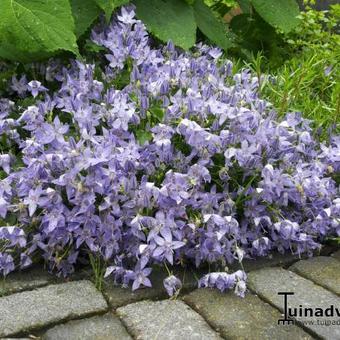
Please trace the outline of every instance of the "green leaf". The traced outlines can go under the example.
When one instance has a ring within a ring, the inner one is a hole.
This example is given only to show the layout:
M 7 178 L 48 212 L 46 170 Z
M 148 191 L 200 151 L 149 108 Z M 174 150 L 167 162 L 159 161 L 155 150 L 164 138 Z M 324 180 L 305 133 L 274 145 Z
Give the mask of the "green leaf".
M 113 11 L 114 9 L 123 5 L 129 3 L 129 0 L 94 0 L 97 4 L 105 13 L 105 16 L 108 23 L 110 19 Z
M 252 5 L 251 4 L 251 0 L 238 0 L 239 5 L 242 11 L 242 13 L 248 14 L 251 13 L 251 9 Z
M 72 13 L 73 15 L 75 26 L 75 31 L 77 38 L 84 34 L 91 25 L 97 18 L 101 12 L 101 9 L 97 5 L 94 0 L 71 0 Z
M 138 142 L 142 145 L 146 143 L 146 142 L 151 140 L 152 138 L 152 133 L 148 131 L 138 130 L 135 132 Z
M 196 20 L 198 27 L 211 41 L 219 46 L 225 50 L 229 48 L 233 45 L 232 40 L 232 35 L 227 29 L 226 25 L 218 18 L 214 14 L 209 7 L 205 4 L 203 0 L 196 0 L 194 6 L 194 12 Z
M 156 118 L 159 122 L 163 122 L 162 121 L 164 117 L 164 109 L 163 109 L 160 107 L 155 106 L 155 107 L 150 108 L 149 111 L 152 117 Z
M 0 5 L 0 57 L 12 60 L 17 60 L 23 62 L 27 62 L 40 59 L 61 50 L 66 50 L 78 54 L 78 49 L 74 32 L 74 24 L 72 16 L 70 4 L 68 0 L 1 0 Z
M 137 8 L 137 16 L 144 22 L 146 26 L 156 37 L 165 42 L 171 40 L 176 45 L 185 49 L 188 49 L 194 45 L 196 40 L 196 25 L 192 6 L 188 5 L 184 0 L 151 0 L 147 1 L 143 0 L 135 0 L 134 2 Z
M 297 26 L 300 20 L 296 17 L 300 14 L 299 9 L 297 2 L 294 0 L 252 0 L 253 6 L 259 15 L 267 22 L 271 25 L 280 29 L 286 33 L 290 31 Z
M 107 50 L 104 46 L 98 45 L 91 40 L 89 39 L 88 38 L 85 42 L 84 47 L 85 50 L 89 52 L 96 53 L 104 52 L 105 54 L 107 51 Z

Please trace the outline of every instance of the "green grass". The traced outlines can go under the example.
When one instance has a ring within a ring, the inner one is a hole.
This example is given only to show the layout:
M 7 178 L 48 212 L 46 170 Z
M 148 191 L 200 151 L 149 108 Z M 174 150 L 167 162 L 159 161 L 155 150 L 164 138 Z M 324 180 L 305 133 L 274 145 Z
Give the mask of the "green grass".
M 316 128 L 322 127 L 324 132 L 331 126 L 337 125 L 337 132 L 339 132 L 340 113 L 340 94 L 339 71 L 339 65 L 340 61 L 335 58 L 327 58 L 319 53 L 309 52 L 308 53 L 296 56 L 287 62 L 273 74 L 274 78 L 266 78 L 261 87 L 261 94 L 273 104 L 280 116 L 291 111 L 301 111 L 305 118 L 313 120 L 313 126 Z M 328 67 L 332 67 L 330 73 L 326 72 Z
M 322 138 L 326 138 L 328 134 L 327 130 L 332 127 L 334 133 L 340 133 L 340 38 L 339 33 L 340 5 L 333 5 L 329 11 L 317 11 L 307 6 L 306 12 L 300 12 L 300 25 L 293 31 L 286 35 L 282 35 L 283 44 L 280 48 L 281 54 L 279 59 L 270 56 L 266 59 L 264 51 L 252 56 L 250 62 L 245 66 L 251 68 L 258 77 L 262 75 L 263 79 L 259 89 L 261 96 L 271 102 L 280 116 L 293 111 L 301 111 L 304 117 L 313 120 L 313 128 L 322 128 Z M 238 62 L 236 67 L 240 68 L 242 63 Z M 306 0 L 307 4 L 312 2 Z

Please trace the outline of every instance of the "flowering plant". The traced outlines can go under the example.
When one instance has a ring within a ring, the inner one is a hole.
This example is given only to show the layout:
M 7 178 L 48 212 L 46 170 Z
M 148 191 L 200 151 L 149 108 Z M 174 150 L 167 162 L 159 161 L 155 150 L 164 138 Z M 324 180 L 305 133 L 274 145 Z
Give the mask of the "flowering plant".
M 0 114 L 1 159 L 0 204 L 0 272 L 5 275 L 17 267 L 26 268 L 36 258 L 43 258 L 51 269 L 65 276 L 73 272 L 76 263 L 91 255 L 100 257 L 107 265 L 106 273 L 125 285 L 131 283 L 134 289 L 152 284 L 148 278 L 153 264 L 211 264 L 215 271 L 204 276 L 198 286 L 216 287 L 223 290 L 233 287 L 238 295 L 244 295 L 246 275 L 242 270 L 232 273 L 225 272 L 224 267 L 235 260 L 266 255 L 273 251 L 312 254 L 325 236 L 340 234 L 340 209 L 339 186 L 333 175 L 340 170 L 340 137 L 334 135 L 328 144 L 321 144 L 313 137 L 309 122 L 298 113 L 288 113 L 285 119 L 278 120 L 270 104 L 257 96 L 258 80 L 247 69 L 232 76 L 232 62 L 221 59 L 221 50 L 199 44 L 192 53 L 183 53 L 175 49 L 171 42 L 160 48 L 153 48 L 143 23 L 135 18 L 133 8 L 124 8 L 105 31 L 98 27 L 92 34 L 93 41 L 107 49 L 106 59 L 110 63 L 103 68 L 74 61 L 66 68 L 52 61 L 42 71 L 45 78 L 44 85 L 37 80 L 28 82 L 25 77 L 13 79 L 12 90 L 20 96 L 27 96 L 30 104 L 22 107 L 6 99 L 1 99 Z M 181 284 L 177 277 L 169 276 L 164 283 L 169 294 L 174 294 Z

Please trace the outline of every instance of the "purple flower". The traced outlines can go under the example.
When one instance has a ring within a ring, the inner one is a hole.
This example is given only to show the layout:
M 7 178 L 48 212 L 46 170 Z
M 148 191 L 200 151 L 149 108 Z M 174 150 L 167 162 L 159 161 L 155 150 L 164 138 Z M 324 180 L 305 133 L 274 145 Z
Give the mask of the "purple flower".
M 160 234 L 163 236 L 161 237 L 157 235 L 153 237 L 157 245 L 157 247 L 153 252 L 153 256 L 156 258 L 163 258 L 167 259 L 170 264 L 173 264 L 173 256 L 174 250 L 178 249 L 184 246 L 186 242 L 178 241 L 173 241 L 173 239 L 171 231 L 168 227 L 165 227 L 160 230 Z
M 166 175 L 166 177 L 160 190 L 161 194 L 174 200 L 179 205 L 184 199 L 188 199 L 190 195 L 188 189 L 190 188 L 188 176 L 180 173 L 174 173 L 171 169 Z
M 222 55 L 222 53 L 221 49 L 217 48 L 211 48 L 208 53 L 212 58 L 217 59 Z
M 243 298 L 246 290 L 245 282 L 246 278 L 246 274 L 242 271 L 239 270 L 234 273 L 230 274 L 223 272 L 216 272 L 208 274 L 201 278 L 198 283 L 198 287 L 218 288 L 222 292 L 231 288 L 235 287 L 235 293 Z
M 175 276 L 174 275 L 170 275 L 170 276 L 166 278 L 163 280 L 163 284 L 169 296 L 173 296 L 174 294 L 178 293 L 181 288 L 182 288 L 182 284 L 180 280 Z
M 121 15 L 117 15 L 117 19 L 124 24 L 132 25 L 133 24 L 137 22 L 137 21 L 135 18 L 135 13 L 132 9 L 128 10 L 127 8 L 123 7 L 122 7 L 121 11 Z
M 241 297 L 244 298 L 246 290 L 247 290 L 246 286 L 246 282 L 242 280 L 238 280 L 236 283 L 235 288 L 235 293 L 236 295 Z
M 48 89 L 41 85 L 41 82 L 34 80 L 29 82 L 27 87 L 28 89 L 32 94 L 34 98 L 41 92 L 48 91 L 46 90 Z
M 26 246 L 26 238 L 25 233 L 21 228 L 14 226 L 7 226 L 5 227 L 0 227 L 0 239 L 5 240 L 9 242 L 8 247 L 13 247 L 17 245 L 21 247 L 22 248 Z
M 24 269 L 32 265 L 33 262 L 32 261 L 31 257 L 24 253 L 21 253 L 20 258 L 20 268 L 23 269 Z
M 0 273 L 4 274 L 2 275 L 4 276 L 8 275 L 10 272 L 14 271 L 15 267 L 14 261 L 12 256 L 10 254 L 4 253 L 0 253 Z
M 151 282 L 147 276 L 149 276 L 151 273 L 152 269 L 150 268 L 145 268 L 139 264 L 137 264 L 134 271 L 134 277 L 133 281 L 132 288 L 133 291 L 138 289 L 141 285 L 143 285 L 147 287 L 152 287 L 152 286 Z
M 257 239 L 252 242 L 252 246 L 256 255 L 260 256 L 264 256 L 267 254 L 270 249 L 270 242 L 268 238 L 266 237 L 262 237 L 258 239 Z
M 8 99 L 2 98 L 0 100 L 0 123 L 3 123 L 1 124 L 0 125 L 0 129 L 1 135 L 4 131 L 2 130 L 5 122 L 9 123 L 9 120 L 4 119 L 8 117 L 10 112 L 14 105 L 14 103 Z
M 28 205 L 29 212 L 29 216 L 32 217 L 39 205 L 42 201 L 43 198 L 40 196 L 42 196 L 44 192 L 40 186 L 35 189 L 31 189 L 29 192 L 28 196 L 24 199 L 23 203 L 26 205 Z
M 27 92 L 28 88 L 27 83 L 27 79 L 25 75 L 24 75 L 22 76 L 21 76 L 19 80 L 18 80 L 16 76 L 13 76 L 12 78 L 11 87 L 13 91 L 17 92 L 17 94 L 21 97 Z
M 0 196 L 0 215 L 3 219 L 5 218 L 7 214 L 8 206 L 9 205 L 7 201 L 3 198 L 5 197 Z
M 150 41 L 145 25 L 136 18 L 133 7 L 123 7 L 106 28 L 102 22 L 92 32 L 92 40 L 106 51 L 96 59 L 106 56 L 107 61 L 95 65 L 73 60 L 66 64 L 54 60 L 32 65 L 39 79 L 46 79 L 46 89 L 39 81 L 33 80 L 28 85 L 25 77 L 13 78 L 9 93 L 13 99 L 0 98 L 0 193 L 1 241 L 4 245 L 0 258 L 0 272 L 6 275 L 16 267 L 28 267 L 35 258 L 44 260 L 49 268 L 64 276 L 69 275 L 91 255 L 108 264 L 107 275 L 112 274 L 115 282 L 136 289 L 142 286 L 151 286 L 149 275 L 153 265 L 180 264 L 215 267 L 226 266 L 235 261 L 269 255 L 273 251 L 311 254 L 320 247 L 324 239 L 340 236 L 340 215 L 339 186 L 335 179 L 340 169 L 340 138 L 331 132 L 329 141 L 320 143 L 312 128 L 312 123 L 296 111 L 278 118 L 272 105 L 262 98 L 258 90 L 260 79 L 249 70 L 244 69 L 234 74 L 232 62 L 222 59 L 220 49 L 200 44 L 191 51 L 178 50 L 171 41 L 165 46 L 157 46 Z M 213 272 L 202 277 L 198 286 L 216 288 L 222 291 L 233 289 L 237 295 L 244 296 L 246 289 L 246 277 L 243 271 L 234 273 Z M 163 281 L 168 294 L 176 294 L 181 285 L 177 278 L 171 276 Z M 29 100 L 16 100 L 13 93 L 24 98 L 31 93 Z M 43 97 L 37 94 L 49 91 Z
M 325 67 L 324 71 L 324 75 L 327 77 L 329 76 L 332 71 L 333 67 L 332 65 Z
M 8 174 L 9 174 L 11 170 L 10 168 L 11 158 L 9 154 L 1 154 L 0 157 L 0 167 Z

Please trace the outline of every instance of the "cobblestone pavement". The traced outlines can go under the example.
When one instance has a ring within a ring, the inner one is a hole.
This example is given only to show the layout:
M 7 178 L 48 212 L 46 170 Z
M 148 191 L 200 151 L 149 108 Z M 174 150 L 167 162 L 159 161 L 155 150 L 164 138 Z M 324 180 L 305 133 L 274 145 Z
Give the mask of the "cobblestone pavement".
M 272 258 L 245 262 L 249 291 L 244 299 L 236 297 L 232 292 L 221 293 L 216 290 L 195 288 L 195 274 L 181 270 L 176 273 L 184 281 L 183 290 L 177 299 L 167 299 L 162 283 L 164 274 L 158 270 L 153 271 L 154 288 L 134 291 L 113 286 L 110 281 L 105 281 L 103 291 L 99 292 L 94 286 L 86 272 L 78 274 L 68 282 L 59 281 L 52 276 L 37 269 L 14 274 L 0 282 L 0 338 L 68 340 L 113 339 L 119 340 L 132 339 L 174 339 L 178 340 L 207 339 L 327 339 L 335 340 L 340 339 L 340 250 L 334 253 L 307 259 L 298 259 L 291 256 L 276 256 Z M 289 292 L 295 295 L 287 295 L 287 304 L 295 316 L 293 321 L 278 324 L 278 320 L 284 319 L 284 296 L 278 292 Z

